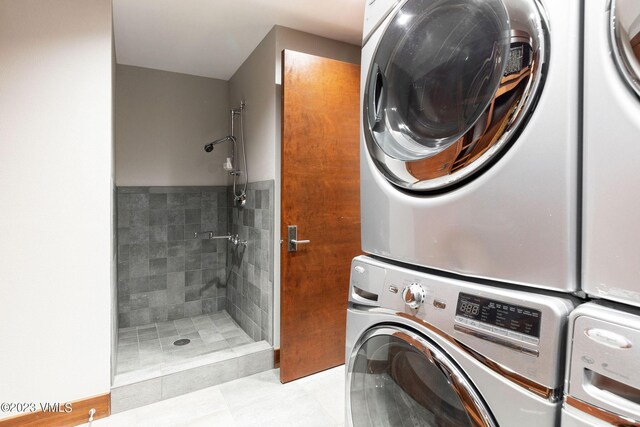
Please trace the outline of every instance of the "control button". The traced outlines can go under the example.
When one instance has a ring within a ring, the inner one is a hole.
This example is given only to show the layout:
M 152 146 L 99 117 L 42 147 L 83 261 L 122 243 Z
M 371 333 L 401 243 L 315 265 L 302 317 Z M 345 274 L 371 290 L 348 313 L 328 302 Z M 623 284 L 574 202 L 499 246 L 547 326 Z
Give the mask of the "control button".
M 389 285 L 389 291 L 392 293 L 397 294 L 398 292 L 398 288 L 395 286 L 391 285 L 390 287 Z
M 418 283 L 412 283 L 403 290 L 402 296 L 403 300 L 407 306 L 413 309 L 419 308 L 424 302 L 426 295 L 424 288 Z
M 354 269 L 357 273 L 362 274 L 365 272 L 365 268 L 361 266 L 355 266 Z
M 493 327 L 493 332 L 499 335 L 507 337 L 507 331 L 501 328 L 497 327 Z
M 479 327 L 483 329 L 488 331 L 492 331 L 492 327 L 490 325 L 483 323 L 479 323 Z
M 516 332 L 510 331 L 508 331 L 508 337 L 519 340 L 523 340 L 523 336 L 520 334 Z
M 632 346 L 631 342 L 621 335 L 607 330 L 596 328 L 588 329 L 584 332 L 589 338 L 599 343 L 613 348 L 626 349 L 631 348 Z
M 433 306 L 439 309 L 445 309 L 446 307 L 446 303 L 443 301 L 434 299 L 433 304 Z

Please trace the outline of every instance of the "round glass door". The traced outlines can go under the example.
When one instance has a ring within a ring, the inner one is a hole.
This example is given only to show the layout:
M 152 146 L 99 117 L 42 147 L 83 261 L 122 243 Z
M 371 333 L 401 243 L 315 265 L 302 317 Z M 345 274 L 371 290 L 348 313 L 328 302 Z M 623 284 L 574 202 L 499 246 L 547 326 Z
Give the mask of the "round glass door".
M 348 389 L 348 408 L 353 427 L 390 426 L 476 427 L 497 426 L 474 387 L 455 364 L 435 345 L 411 331 L 389 326 L 372 329 L 361 338 L 349 362 Z
M 423 191 L 438 190 L 455 185 L 479 171 L 507 146 L 527 117 L 541 89 L 543 81 L 542 65 L 547 61 L 547 26 L 537 1 L 501 0 L 407 0 L 393 15 L 375 50 L 365 88 L 363 114 L 366 144 L 375 163 L 387 179 L 396 185 L 409 190 Z
M 611 34 L 614 56 L 618 67 L 625 80 L 638 96 L 640 96 L 640 1 L 636 0 L 612 0 L 611 7 Z

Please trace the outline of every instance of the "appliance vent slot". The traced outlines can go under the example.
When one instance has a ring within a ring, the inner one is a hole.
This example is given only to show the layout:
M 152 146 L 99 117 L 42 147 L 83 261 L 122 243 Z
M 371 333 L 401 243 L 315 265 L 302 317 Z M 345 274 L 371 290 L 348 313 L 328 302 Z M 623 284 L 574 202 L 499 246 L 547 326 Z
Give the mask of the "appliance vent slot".
M 637 405 L 640 405 L 640 391 L 636 388 L 620 382 L 614 379 L 596 372 L 589 369 L 585 369 L 585 374 L 587 379 L 590 384 L 602 392 L 609 393 L 620 398 L 624 399 Z
M 360 297 L 367 300 L 374 302 L 378 301 L 378 295 L 364 290 L 355 286 L 353 286 L 354 293 Z

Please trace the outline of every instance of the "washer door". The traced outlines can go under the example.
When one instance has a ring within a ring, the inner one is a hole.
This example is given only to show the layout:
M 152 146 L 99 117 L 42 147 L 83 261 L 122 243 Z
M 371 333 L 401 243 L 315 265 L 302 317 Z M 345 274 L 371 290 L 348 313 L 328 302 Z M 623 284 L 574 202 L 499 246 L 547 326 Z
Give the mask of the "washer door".
M 611 31 L 611 37 L 613 54 L 618 67 L 623 77 L 635 93 L 640 97 L 640 1 L 636 0 L 612 0 L 610 13 Z
M 349 361 L 347 401 L 347 409 L 353 426 L 401 426 L 473 427 L 496 426 L 492 416 L 472 384 L 461 371 L 440 349 L 423 337 L 409 330 L 393 326 L 384 326 L 371 329 L 360 339 Z
M 363 113 L 366 147 L 376 166 L 390 182 L 405 189 L 420 191 L 440 190 L 457 184 L 481 171 L 514 139 L 516 130 L 523 125 L 542 89 L 544 65 L 547 61 L 547 25 L 538 0 L 407 0 L 394 14 L 376 47 L 365 88 Z

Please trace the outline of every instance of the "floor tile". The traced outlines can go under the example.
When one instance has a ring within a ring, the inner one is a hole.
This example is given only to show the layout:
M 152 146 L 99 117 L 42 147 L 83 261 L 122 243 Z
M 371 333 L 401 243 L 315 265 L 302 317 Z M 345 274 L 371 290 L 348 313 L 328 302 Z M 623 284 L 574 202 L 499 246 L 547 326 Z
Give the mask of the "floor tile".
M 311 398 L 303 390 L 287 391 L 281 389 L 252 402 L 250 412 L 242 407 L 230 408 L 236 425 L 250 427 L 256 426 L 265 427 L 278 427 L 282 426 L 293 427 L 325 427 L 333 423 L 330 416 Z
M 129 345 L 137 345 L 138 343 L 138 339 L 137 332 L 133 331 L 134 335 L 130 336 L 120 337 L 118 339 L 118 348 L 123 347 Z
M 228 342 L 231 347 L 238 346 L 251 343 L 253 340 L 247 336 L 236 336 L 225 340 Z
M 174 347 L 173 343 L 180 338 L 177 334 L 176 335 L 167 337 L 163 337 L 159 339 L 161 346 L 163 350 L 168 349 L 170 349 Z
M 140 368 L 140 363 L 139 356 L 128 359 L 123 359 L 125 360 L 119 358 L 117 362 L 117 373 L 126 373 Z
M 282 385 L 279 380 L 279 370 L 272 370 L 148 405 L 111 416 L 93 423 L 93 427 L 184 427 L 215 427 L 219 426 L 232 427 L 270 426 L 305 427 L 315 426 L 330 427 L 344 427 L 344 367 L 339 367 Z M 168 388 L 193 387 L 190 383 L 208 374 L 193 370 L 193 379 L 182 378 Z M 130 394 L 125 397 L 134 399 L 149 398 L 149 390 L 153 393 L 156 388 L 148 382 L 138 390 L 140 396 Z
M 236 328 L 223 332 L 221 332 L 221 334 L 225 339 L 234 337 L 243 336 L 247 336 L 247 335 L 242 329 L 238 328 Z
M 177 328 L 183 327 L 181 328 L 188 327 L 193 327 L 193 322 L 190 317 L 188 318 L 174 320 L 174 323 L 176 327 Z
M 205 363 L 214 363 L 234 357 L 250 355 L 240 362 L 240 374 L 245 375 L 272 367 L 272 359 L 259 356 L 251 356 L 251 352 L 257 352 L 273 349 L 265 342 L 255 343 L 230 316 L 226 311 L 216 313 L 128 328 L 119 330 L 118 363 L 116 369 L 115 384 L 126 384 L 133 379 L 149 379 L 151 375 L 160 375 L 160 372 L 176 372 L 182 367 L 191 367 L 200 366 Z M 174 341 L 184 338 L 190 339 L 190 343 L 183 347 L 175 346 Z
M 228 343 L 224 340 L 217 341 L 211 342 L 207 342 L 207 340 L 203 340 L 203 343 L 204 341 L 206 347 L 212 352 L 217 352 L 223 350 L 231 350 L 231 348 Z
M 160 338 L 164 338 L 178 335 L 178 333 L 177 329 L 173 326 L 170 328 L 162 329 L 158 329 L 158 334 Z

